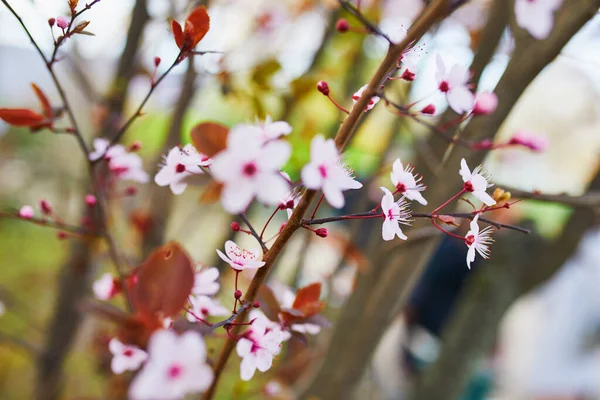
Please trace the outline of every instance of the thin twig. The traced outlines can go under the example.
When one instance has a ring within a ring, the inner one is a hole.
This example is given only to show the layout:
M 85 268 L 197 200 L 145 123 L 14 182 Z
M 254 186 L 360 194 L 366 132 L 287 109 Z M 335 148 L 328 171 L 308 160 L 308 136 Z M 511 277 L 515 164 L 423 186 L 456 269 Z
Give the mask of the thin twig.
M 253 303 L 243 303 L 237 311 L 237 313 L 232 314 L 230 317 L 225 320 L 212 324 L 211 327 L 214 330 L 220 327 L 232 324 L 240 314 L 242 314 L 246 309 L 251 308 L 252 304 Z
M 33 217 L 31 218 L 23 218 L 13 213 L 7 212 L 0 212 L 0 218 L 16 219 L 31 223 L 36 225 L 41 226 L 58 229 L 64 231 L 79 235 L 90 236 L 105 236 L 102 232 L 93 231 L 80 226 L 71 225 L 63 223 L 58 221 L 42 218 Z
M 592 208 L 600 206 L 600 192 L 594 191 L 586 193 L 580 196 L 572 196 L 565 194 L 547 194 L 537 191 L 530 192 L 502 185 L 497 185 L 505 190 L 505 191 L 510 192 L 512 197 L 524 199 L 535 200 L 547 202 L 557 203 L 577 208 L 590 207 Z
M 365 17 L 360 10 L 347 1 L 339 0 L 341 7 L 354 16 L 363 25 L 367 28 L 367 30 L 386 39 L 389 44 L 392 45 L 394 44 L 390 37 L 386 34 L 374 24 Z
M 260 245 L 263 252 L 265 253 L 269 250 L 253 226 L 250 222 L 244 212 L 239 214 L 240 217 L 244 222 L 247 226 L 251 233 L 253 237 L 257 240 Z

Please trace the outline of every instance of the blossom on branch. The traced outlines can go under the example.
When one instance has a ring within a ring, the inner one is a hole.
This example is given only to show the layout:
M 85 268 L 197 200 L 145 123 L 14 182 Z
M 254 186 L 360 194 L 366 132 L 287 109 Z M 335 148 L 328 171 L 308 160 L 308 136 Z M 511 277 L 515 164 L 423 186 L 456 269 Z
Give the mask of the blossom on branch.
M 448 70 L 439 53 L 436 58 L 437 68 L 436 76 L 439 90 L 444 94 L 449 105 L 456 113 L 460 114 L 472 110 L 474 103 L 474 94 L 469 90 L 468 83 L 470 76 L 469 70 L 465 67 L 459 64 L 455 64 Z
M 195 273 L 194 286 L 191 292 L 196 295 L 204 295 L 209 296 L 214 295 L 220 290 L 220 285 L 217 281 L 219 274 L 219 270 L 213 266 L 209 268 L 205 268 L 200 271 Z
M 140 183 L 146 183 L 149 179 L 147 174 L 143 169 L 143 162 L 140 156 L 136 154 L 128 152 L 122 145 L 115 145 L 111 146 L 108 139 L 98 138 L 93 140 L 93 150 L 89 155 L 89 161 L 97 161 L 103 158 L 108 164 L 109 169 L 113 175 L 119 179 L 132 181 Z
M 187 312 L 187 319 L 191 322 L 196 322 L 200 318 L 205 320 L 209 316 L 226 316 L 230 315 L 230 311 L 226 308 L 217 300 L 204 295 L 200 295 L 196 296 L 190 296 L 189 300 L 191 305 L 191 313 Z
M 559 9 L 564 0 L 515 0 L 515 14 L 517 25 L 526 30 L 536 39 L 541 40 L 546 39 L 552 30 L 554 23 L 554 12 Z
M 426 200 L 420 192 L 425 191 L 426 186 L 420 183 L 419 183 L 423 178 L 414 174 L 414 166 L 408 165 L 404 168 L 400 159 L 398 157 L 393 164 L 393 169 L 390 175 L 391 180 L 397 192 L 403 195 L 410 200 L 415 200 L 424 205 L 428 204 Z
M 114 337 L 109 343 L 109 349 L 113 356 L 111 363 L 111 369 L 113 373 L 120 374 L 126 371 L 135 371 L 146 361 L 148 356 L 147 353 L 136 346 L 124 344 Z
M 184 179 L 195 174 L 202 174 L 201 166 L 204 167 L 210 165 L 210 160 L 197 152 L 193 146 L 188 144 L 182 149 L 175 147 L 169 151 L 168 155 L 163 157 L 163 163 L 160 170 L 155 177 L 155 183 L 161 186 L 169 186 L 174 195 L 178 195 L 182 194 L 188 185 Z
M 464 183 L 463 187 L 465 191 L 470 192 L 477 198 L 488 206 L 496 205 L 496 202 L 490 195 L 486 193 L 486 189 L 494 185 L 489 182 L 490 177 L 488 173 L 484 171 L 481 166 L 478 166 L 471 172 L 464 158 L 461 161 L 461 168 L 459 171 Z
M 235 270 L 240 271 L 247 269 L 256 269 L 265 265 L 266 262 L 260 261 L 260 251 L 257 249 L 252 249 L 248 250 L 239 247 L 235 242 L 228 240 L 225 244 L 225 254 L 217 249 L 218 256 Z
M 108 273 L 105 273 L 98 279 L 93 283 L 92 288 L 95 295 L 98 299 L 105 301 L 109 300 L 115 296 L 119 291 L 119 289 L 112 274 Z
M 353 103 L 356 104 L 366 89 L 368 85 L 364 85 L 355 93 L 352 96 Z M 380 98 L 377 96 L 372 96 L 368 103 L 367 104 L 364 111 L 368 111 L 370 110 L 379 102 Z
M 467 265 L 470 270 L 471 264 L 475 259 L 476 252 L 480 254 L 484 259 L 488 259 L 490 254 L 489 247 L 493 242 L 491 235 L 493 231 L 493 227 L 489 226 L 480 231 L 479 229 L 478 222 L 479 214 L 477 214 L 470 223 L 470 228 L 465 237 L 465 243 L 468 247 L 467 258 Z
M 384 221 L 382 227 L 382 236 L 385 241 L 393 240 L 396 236 L 404 240 L 408 239 L 400 227 L 400 223 L 408 225 L 410 220 L 410 212 L 408 208 L 409 206 L 403 197 L 399 201 L 394 201 L 394 198 L 391 192 L 385 187 L 380 187 L 384 193 L 381 203 L 382 211 L 384 215 Z
M 132 400 L 142 400 L 159 399 L 164 400 L 179 399 L 190 393 L 205 391 L 213 381 L 213 372 L 206 362 L 206 348 L 202 336 L 196 332 L 188 331 L 180 335 L 170 330 L 159 330 L 154 333 L 149 340 L 148 351 L 149 358 L 140 373 L 136 376 L 129 389 L 129 395 Z
M 354 179 L 346 168 L 341 162 L 340 155 L 333 139 L 327 139 L 326 141 L 322 135 L 317 135 L 312 140 L 310 153 L 311 157 L 310 163 L 304 166 L 301 173 L 303 183 L 309 189 L 317 190 L 320 189 L 331 206 L 337 208 L 343 207 L 345 203 L 344 197 L 342 192 L 345 190 L 362 188 L 362 184 Z

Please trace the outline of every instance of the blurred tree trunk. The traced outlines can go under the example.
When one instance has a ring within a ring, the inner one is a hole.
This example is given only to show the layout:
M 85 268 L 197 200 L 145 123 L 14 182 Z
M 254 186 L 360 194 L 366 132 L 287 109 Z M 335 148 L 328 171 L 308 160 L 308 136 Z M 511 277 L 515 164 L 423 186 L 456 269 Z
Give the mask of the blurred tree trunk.
M 360 379 L 370 361 L 371 354 L 388 325 L 405 302 L 437 244 L 436 238 L 404 246 L 399 246 L 403 251 L 399 254 L 382 254 L 372 261 L 373 268 L 359 278 L 355 289 L 344 308 L 334 330 L 328 353 L 314 380 L 302 394 L 302 399 L 350 399 L 355 386 Z M 576 8 L 572 3 L 564 4 L 556 16 L 555 28 L 549 38 L 543 41 L 537 41 L 518 28 L 514 29 L 516 40 L 513 56 L 495 91 L 499 100 L 499 107 L 493 114 L 473 119 L 464 130 L 463 136 L 470 139 L 479 140 L 493 137 L 525 89 L 544 67 L 556 57 L 562 48 L 587 20 L 591 19 L 600 5 L 600 0 L 579 0 Z M 440 204 L 460 190 L 462 186 L 458 173 L 461 158 L 465 158 L 472 168 L 481 163 L 486 153 L 472 151 L 462 148 L 455 148 L 446 164 L 453 167 L 443 169 L 434 181 L 429 182 L 427 197 L 431 205 Z M 432 146 L 438 138 L 431 137 Z M 424 211 L 416 206 L 414 211 Z M 410 241 L 411 228 L 407 233 Z M 424 164 L 418 161 L 417 167 Z

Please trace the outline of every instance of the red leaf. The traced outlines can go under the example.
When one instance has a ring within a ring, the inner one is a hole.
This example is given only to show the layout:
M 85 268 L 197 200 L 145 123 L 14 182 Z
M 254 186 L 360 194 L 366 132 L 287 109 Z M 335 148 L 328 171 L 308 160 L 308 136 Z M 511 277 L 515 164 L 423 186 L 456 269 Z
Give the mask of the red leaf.
M 177 22 L 178 21 L 173 20 L 171 26 L 172 24 L 172 29 L 175 41 L 178 47 L 181 49 L 183 45 L 184 41 L 184 37 L 181 25 Z
M 295 300 L 292 306 L 292 308 L 301 310 L 303 306 L 311 303 L 318 302 L 321 292 L 321 283 L 317 282 L 301 288 L 297 291 Z
M 194 48 L 198 43 L 206 34 L 210 27 L 210 20 L 205 6 L 201 6 L 192 11 L 189 15 L 186 20 L 185 26 L 185 30 L 186 38 L 189 38 L 190 42 L 190 48 Z
M 34 83 L 31 84 L 31 85 L 39 101 L 44 115 L 47 119 L 51 119 L 53 118 L 53 114 L 51 105 L 47 97 L 41 89 Z
M 9 124 L 14 126 L 25 127 L 42 127 L 47 119 L 42 115 L 38 113 L 28 109 L 14 109 L 0 108 L 0 118 Z
M 296 297 L 291 309 L 282 309 L 280 315 L 284 322 L 288 324 L 295 323 L 299 323 L 302 321 L 319 314 L 325 306 L 324 302 L 318 301 L 321 293 L 321 283 L 315 283 L 299 289 L 296 295 Z
M 192 142 L 199 152 L 208 156 L 211 157 L 226 148 L 228 132 L 229 132 L 229 128 L 221 124 L 213 122 L 205 122 L 196 125 L 191 129 L 191 136 Z
M 260 304 L 260 308 L 267 317 L 272 321 L 279 322 L 279 318 L 278 316 L 281 311 L 281 307 L 274 294 L 272 290 L 266 285 L 261 285 L 258 291 L 257 298 Z
M 184 249 L 177 242 L 170 242 L 154 251 L 140 266 L 137 276 L 139 280 L 133 289 L 132 296 L 134 304 L 142 315 L 148 319 L 152 319 L 156 316 L 169 317 L 180 311 L 185 305 L 192 290 L 194 282 L 194 263 Z

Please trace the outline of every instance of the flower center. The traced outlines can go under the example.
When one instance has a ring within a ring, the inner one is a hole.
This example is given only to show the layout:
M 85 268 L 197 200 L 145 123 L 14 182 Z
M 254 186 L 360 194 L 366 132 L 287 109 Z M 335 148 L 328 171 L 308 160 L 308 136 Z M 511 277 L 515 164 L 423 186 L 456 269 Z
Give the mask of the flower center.
M 406 190 L 406 185 L 400 182 L 396 185 L 396 189 L 398 193 L 404 193 Z
M 326 178 L 327 176 L 327 169 L 325 165 L 320 165 L 318 168 L 320 174 L 322 178 Z
M 244 165 L 243 170 L 244 175 L 251 177 L 255 175 L 257 171 L 257 168 L 255 163 L 253 162 L 251 162 Z
M 176 173 L 182 173 L 186 171 L 186 166 L 180 163 L 178 164 L 177 164 L 175 169 L 176 171 Z
M 469 235 L 465 237 L 465 243 L 469 246 L 473 245 L 474 241 L 475 243 L 475 239 L 474 235 Z
M 124 356 L 128 357 L 132 357 L 133 355 L 133 350 L 129 349 L 126 349 L 123 353 Z
M 168 372 L 168 377 L 171 379 L 176 379 L 180 377 L 183 371 L 183 367 L 181 365 L 177 364 L 173 364 L 169 367 Z
M 442 81 L 439 86 L 439 90 L 444 93 L 448 92 L 450 89 L 450 87 L 447 81 Z
M 390 220 L 394 220 L 394 216 L 393 211 L 391 208 L 390 210 L 388 210 L 387 214 L 387 218 Z
M 200 310 L 201 314 L 206 315 L 210 314 L 209 313 L 209 310 L 206 308 L 201 308 Z
M 463 188 L 465 191 L 470 192 L 474 192 L 474 188 L 472 183 L 470 182 L 472 181 L 468 181 L 464 183 Z

